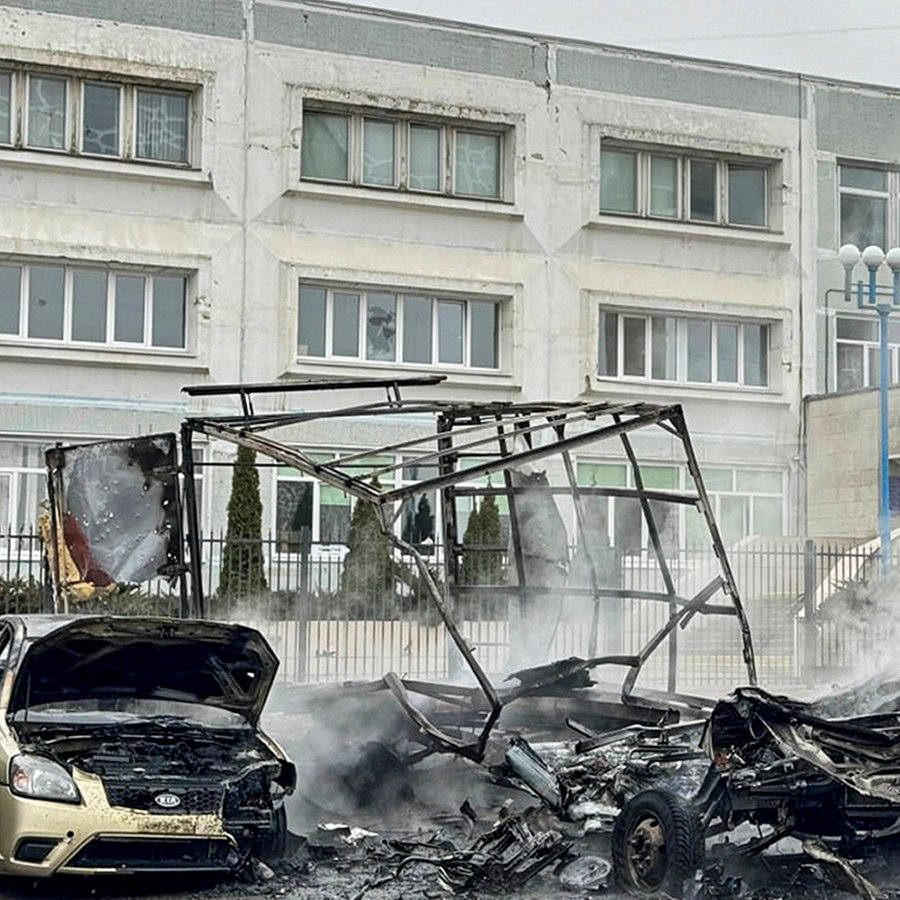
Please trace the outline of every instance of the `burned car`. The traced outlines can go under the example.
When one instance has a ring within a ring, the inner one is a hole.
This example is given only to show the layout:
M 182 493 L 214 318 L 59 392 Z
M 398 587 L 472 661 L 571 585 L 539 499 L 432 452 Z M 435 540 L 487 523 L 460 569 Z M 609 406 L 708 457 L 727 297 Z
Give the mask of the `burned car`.
M 208 621 L 135 617 L 37 615 L 0 617 L 0 661 L 3 667 L 0 730 L 0 873 L 31 876 L 168 871 L 229 871 L 253 855 L 270 856 L 282 852 L 286 834 L 284 799 L 294 788 L 294 768 L 278 745 L 259 729 L 259 719 L 277 668 L 277 658 L 261 634 L 252 628 Z
M 896 747 L 900 724 L 896 693 L 875 689 L 884 682 L 877 680 L 810 703 L 776 695 L 755 687 L 739 688 L 715 705 L 707 720 L 657 728 L 634 726 L 578 743 L 575 754 L 551 767 L 537 769 L 545 778 L 525 773 L 532 786 L 545 784 L 552 767 L 553 802 L 562 819 L 582 819 L 593 804 L 606 803 L 614 818 L 611 849 L 614 866 L 621 885 L 635 893 L 681 896 L 685 879 L 692 879 L 708 853 L 723 849 L 744 856 L 755 856 L 787 837 L 799 840 L 806 856 L 817 861 L 839 862 L 850 872 L 849 860 L 863 858 L 900 835 L 900 758 Z

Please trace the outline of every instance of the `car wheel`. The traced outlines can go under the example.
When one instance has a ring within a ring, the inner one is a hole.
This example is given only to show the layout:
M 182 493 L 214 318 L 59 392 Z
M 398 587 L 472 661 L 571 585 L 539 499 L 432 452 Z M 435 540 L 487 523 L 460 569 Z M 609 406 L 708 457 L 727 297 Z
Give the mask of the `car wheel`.
M 698 818 L 684 799 L 667 791 L 651 790 L 637 794 L 626 802 L 615 822 L 612 838 L 612 857 L 617 879 L 623 888 L 635 894 L 651 894 L 662 891 L 672 896 L 681 897 L 683 881 L 694 874 L 703 857 L 703 834 Z

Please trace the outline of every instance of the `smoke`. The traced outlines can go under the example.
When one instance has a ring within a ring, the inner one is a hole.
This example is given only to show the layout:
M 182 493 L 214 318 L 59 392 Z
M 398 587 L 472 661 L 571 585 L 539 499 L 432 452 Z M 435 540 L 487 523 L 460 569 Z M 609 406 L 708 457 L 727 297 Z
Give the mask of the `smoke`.
M 854 678 L 864 678 L 877 673 L 900 672 L 896 651 L 900 610 L 900 577 L 893 576 L 884 580 L 875 581 L 863 580 L 843 584 L 822 602 L 818 611 L 819 628 L 823 631 L 823 644 L 827 647 L 829 637 L 840 643 L 843 653 L 833 660 L 823 660 L 823 665 L 832 662 L 838 667 L 843 663 L 847 663 Z

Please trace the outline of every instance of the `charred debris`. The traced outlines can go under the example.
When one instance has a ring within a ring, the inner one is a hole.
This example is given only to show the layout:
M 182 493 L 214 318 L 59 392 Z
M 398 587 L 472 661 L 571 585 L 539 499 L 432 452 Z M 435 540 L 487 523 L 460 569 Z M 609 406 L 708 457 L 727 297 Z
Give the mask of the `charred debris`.
M 201 619 L 207 609 L 201 567 L 193 443 L 198 435 L 235 444 L 371 504 L 396 556 L 415 569 L 448 636 L 448 679 L 428 683 L 391 671 L 372 683 L 285 686 L 288 704 L 310 711 L 314 729 L 355 731 L 363 720 L 379 722 L 343 779 L 365 804 L 425 761 L 450 757 L 472 763 L 492 783 L 532 798 L 531 814 L 509 814 L 461 845 L 420 848 L 394 843 L 389 881 L 417 863 L 435 866 L 445 891 L 510 891 L 550 868 L 575 889 L 600 889 L 615 881 L 635 893 L 703 897 L 749 896 L 746 887 L 718 861 L 758 856 L 786 837 L 802 842 L 803 865 L 838 875 L 859 896 L 878 896 L 876 889 L 847 862 L 900 832 L 900 718 L 883 689 L 869 685 L 859 693 L 810 704 L 771 695 L 758 687 L 751 633 L 680 406 L 596 401 L 514 403 L 434 401 L 401 397 L 401 390 L 429 387 L 440 377 L 340 382 L 188 387 L 191 397 L 237 396 L 241 413 L 187 418 L 180 432 L 183 492 L 176 491 L 175 436 L 162 435 L 109 445 L 55 449 L 48 453 L 53 514 L 46 527 L 59 609 L 87 585 L 91 590 L 150 569 L 179 580 L 183 615 Z M 681 636 L 714 619 L 731 632 L 731 651 L 742 659 L 746 685 L 720 702 L 681 691 L 678 682 Z M 504 555 L 506 575 L 503 584 L 473 585 L 460 576 L 467 552 L 462 525 L 472 507 L 492 495 L 508 519 L 508 541 L 493 550 Z M 655 572 L 640 590 L 625 588 L 611 574 L 606 512 L 610 498 L 631 502 L 638 513 Z M 503 606 L 510 626 L 507 671 L 493 671 L 464 629 L 465 611 L 487 592 Z M 686 574 L 671 570 L 663 524 L 677 505 L 695 512 L 710 546 L 709 564 Z M 324 422 L 364 432 L 375 421 L 389 421 L 398 440 L 329 459 L 299 448 L 316 446 Z M 442 526 L 442 577 L 436 575 L 434 549 L 402 539 L 396 520 L 423 494 L 437 498 Z M 257 412 L 253 405 L 268 394 L 334 390 L 356 399 L 373 389 L 386 391 L 385 399 L 315 410 Z M 113 504 L 139 504 L 138 535 L 109 537 L 90 485 L 119 475 L 125 488 Z M 662 610 L 656 632 L 640 646 L 630 646 L 620 623 L 637 607 Z M 683 490 L 659 489 L 645 475 L 647 460 L 676 459 L 687 474 Z M 579 474 L 580 460 L 616 458 L 629 475 L 616 485 Z M 565 627 L 567 654 L 552 657 Z M 394 713 L 372 715 L 389 698 Z M 400 477 L 402 470 L 420 473 L 415 483 Z

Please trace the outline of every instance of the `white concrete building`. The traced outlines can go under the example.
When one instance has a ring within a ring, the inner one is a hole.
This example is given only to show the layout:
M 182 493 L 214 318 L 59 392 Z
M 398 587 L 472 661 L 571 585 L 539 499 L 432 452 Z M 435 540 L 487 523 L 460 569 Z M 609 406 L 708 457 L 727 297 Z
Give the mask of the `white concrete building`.
M 802 398 L 845 384 L 857 353 L 825 290 L 843 284 L 834 255 L 840 230 L 882 202 L 889 211 L 889 235 L 897 230 L 897 97 L 892 92 L 780 73 L 466 26 L 321 2 L 285 0 L 13 0 L 0 5 L 0 520 L 17 528 L 32 523 L 41 491 L 42 449 L 50 442 L 173 430 L 190 409 L 183 384 L 429 374 L 448 376 L 431 396 L 525 400 L 586 397 L 683 403 L 727 543 L 751 534 L 790 534 L 804 531 Z M 263 475 L 268 522 L 281 533 L 309 523 L 314 540 L 339 540 L 350 514 L 345 499 L 270 469 Z M 389 423 L 321 435 L 321 453 L 335 453 L 397 438 Z M 657 466 L 658 487 L 676 486 L 684 476 L 664 439 L 640 448 Z M 228 478 L 215 468 L 204 475 L 205 518 L 222 525 Z M 634 542 L 640 525 L 611 507 L 611 538 Z M 625 471 L 586 457 L 579 477 L 616 481 Z M 889 132 L 870 137 L 848 114 L 857 102 Z M 669 522 L 672 538 L 684 540 L 689 524 Z M 208 460 L 230 455 L 229 448 L 206 447 Z M 276 396 L 284 409 L 301 402 L 296 395 Z M 332 402 L 312 394 L 302 403 Z

